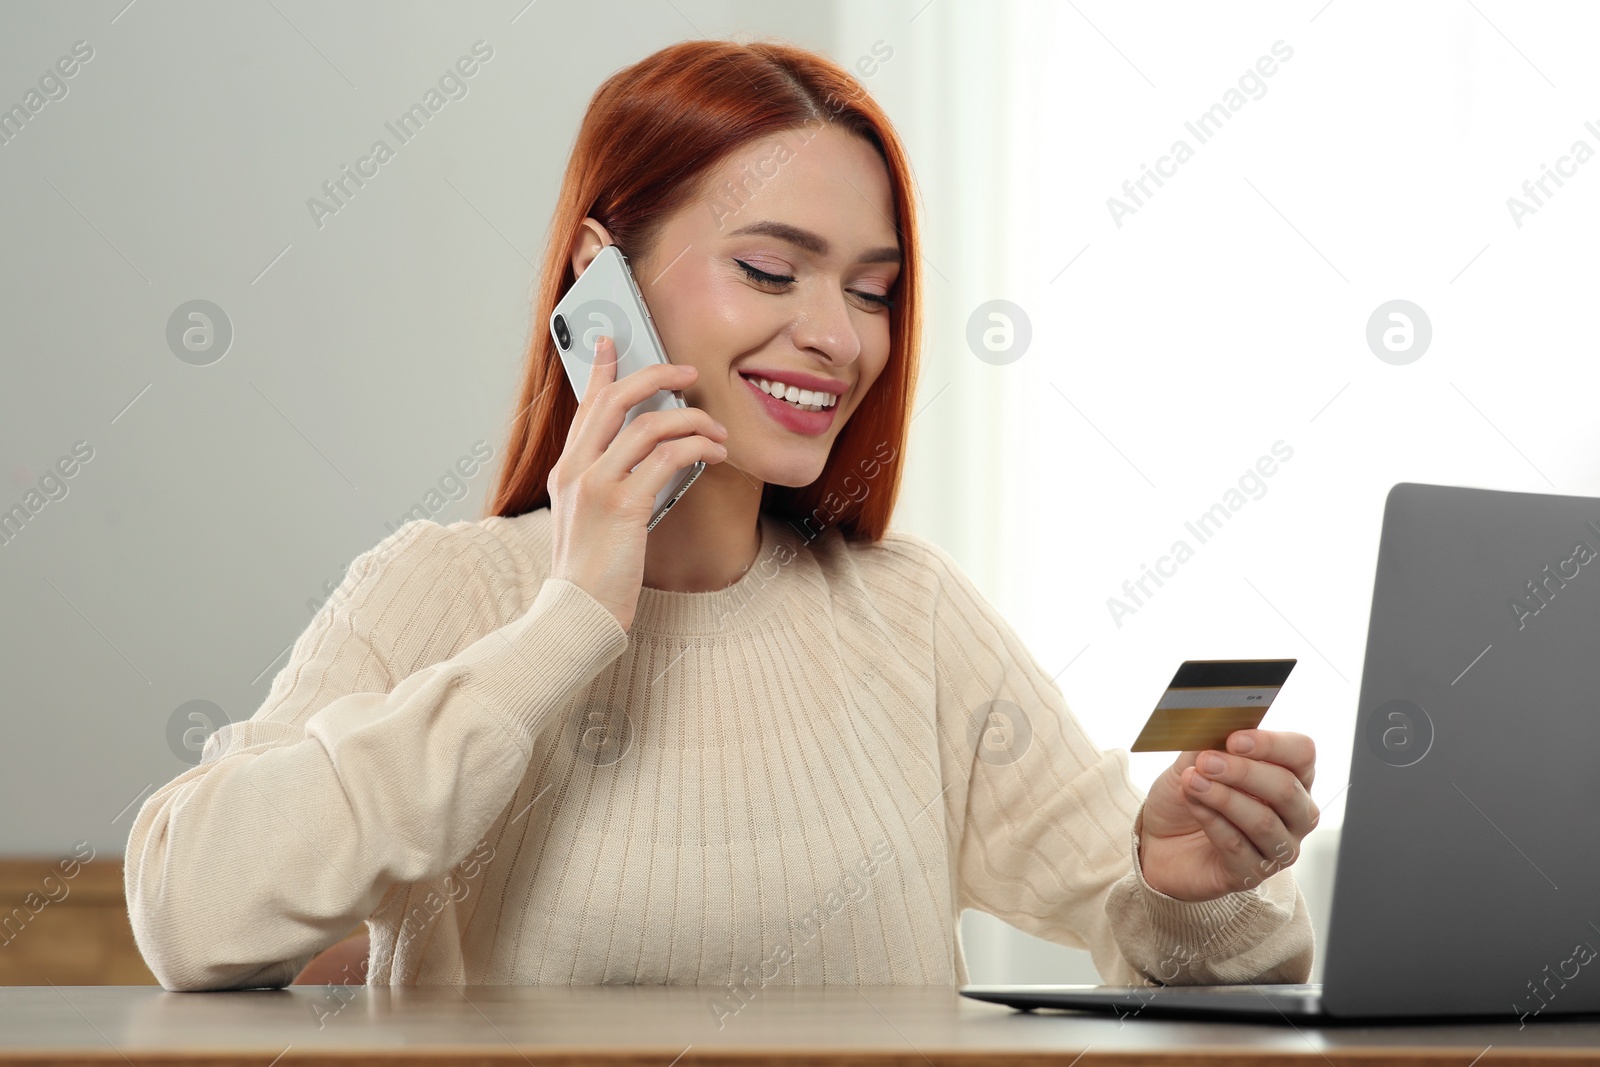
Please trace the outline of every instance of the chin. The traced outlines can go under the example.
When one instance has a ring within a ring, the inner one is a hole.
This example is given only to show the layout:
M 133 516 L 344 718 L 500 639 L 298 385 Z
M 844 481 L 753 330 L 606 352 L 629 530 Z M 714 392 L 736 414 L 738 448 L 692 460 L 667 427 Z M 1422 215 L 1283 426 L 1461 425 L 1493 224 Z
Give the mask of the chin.
M 764 483 L 792 487 L 803 487 L 811 484 L 820 477 L 826 465 L 829 452 L 818 450 L 815 456 L 792 454 L 787 457 L 773 457 L 770 452 L 762 459 L 748 466 L 740 466 L 746 473 Z M 796 447 L 791 453 L 802 451 Z

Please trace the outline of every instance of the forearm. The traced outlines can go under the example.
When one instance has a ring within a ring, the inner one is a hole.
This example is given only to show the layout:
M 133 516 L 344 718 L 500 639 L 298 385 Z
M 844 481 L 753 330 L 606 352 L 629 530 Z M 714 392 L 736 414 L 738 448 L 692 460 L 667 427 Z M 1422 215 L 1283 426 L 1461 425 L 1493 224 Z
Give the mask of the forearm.
M 260 719 L 232 725 L 229 752 L 184 774 L 144 802 L 130 835 L 126 864 L 127 899 L 136 940 L 160 983 L 168 989 L 218 989 L 286 985 L 306 962 L 371 913 L 390 884 L 439 877 L 465 856 L 504 809 L 524 775 L 533 743 L 549 716 L 625 647 L 627 637 L 610 613 L 570 583 L 551 581 L 524 617 L 475 641 L 454 658 L 417 670 L 388 693 L 353 693 L 337 698 L 299 725 Z

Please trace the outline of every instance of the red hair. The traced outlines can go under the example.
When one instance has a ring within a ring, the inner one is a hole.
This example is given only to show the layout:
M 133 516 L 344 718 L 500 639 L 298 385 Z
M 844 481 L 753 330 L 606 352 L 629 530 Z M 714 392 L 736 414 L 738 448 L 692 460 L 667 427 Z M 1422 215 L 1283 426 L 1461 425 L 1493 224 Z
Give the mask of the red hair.
M 878 541 L 886 531 L 900 485 L 900 462 L 911 417 L 920 352 L 919 247 L 909 160 L 884 111 L 847 71 L 822 55 L 783 44 L 692 40 L 665 48 L 607 78 L 591 99 L 568 163 L 545 250 L 526 368 L 490 514 L 509 518 L 549 505 L 548 476 L 561 454 L 578 402 L 545 324 L 575 277 L 569 254 L 583 218 L 593 216 L 634 259 L 646 257 L 668 216 L 698 196 L 715 165 L 754 139 L 819 123 L 830 123 L 873 144 L 887 167 L 903 259 L 890 315 L 890 359 L 836 439 L 821 475 L 806 487 L 766 484 L 760 509 L 788 521 L 810 539 L 835 526 L 850 540 Z

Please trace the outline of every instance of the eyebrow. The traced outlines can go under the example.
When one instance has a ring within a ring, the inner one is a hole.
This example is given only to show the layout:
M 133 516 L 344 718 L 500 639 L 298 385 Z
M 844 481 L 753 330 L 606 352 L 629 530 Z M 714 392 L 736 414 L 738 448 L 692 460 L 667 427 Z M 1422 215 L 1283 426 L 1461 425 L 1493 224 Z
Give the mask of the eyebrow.
M 747 234 L 760 234 L 783 240 L 818 256 L 827 256 L 830 247 L 826 239 L 816 233 L 782 222 L 764 220 L 749 224 L 730 233 L 729 237 Z M 857 263 L 891 263 L 900 264 L 904 261 L 900 249 L 893 245 L 866 250 L 859 258 Z

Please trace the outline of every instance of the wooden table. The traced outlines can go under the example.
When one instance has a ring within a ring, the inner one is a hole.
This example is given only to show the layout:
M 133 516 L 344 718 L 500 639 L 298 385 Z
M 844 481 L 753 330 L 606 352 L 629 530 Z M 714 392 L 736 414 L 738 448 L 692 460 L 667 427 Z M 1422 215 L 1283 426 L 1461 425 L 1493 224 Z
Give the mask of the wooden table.
M 0 1063 L 63 1063 L 231 1065 L 471 1063 L 475 1067 L 525 1067 L 529 1064 L 625 1064 L 643 1067 L 760 1063 L 938 1065 L 1020 1064 L 1217 1065 L 1285 1063 L 1327 1065 L 1451 1064 L 1456 1066 L 1600 1061 L 1600 1022 L 1499 1023 L 1464 1025 L 1304 1027 L 1105 1017 L 1063 1013 L 1026 1014 L 961 998 L 949 987 L 766 987 L 719 1025 L 709 1005 L 724 992 L 707 987 L 617 986 L 587 987 L 312 987 L 220 993 L 174 993 L 146 986 L 35 986 L 0 988 Z

